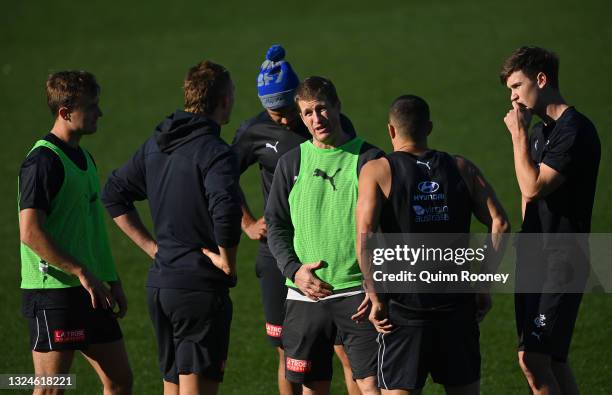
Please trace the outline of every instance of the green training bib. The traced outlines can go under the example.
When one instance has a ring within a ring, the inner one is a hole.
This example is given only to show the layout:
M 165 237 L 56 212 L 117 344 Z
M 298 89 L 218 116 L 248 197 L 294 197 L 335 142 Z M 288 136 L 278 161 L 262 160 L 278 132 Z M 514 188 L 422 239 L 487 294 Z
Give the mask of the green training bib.
M 294 249 L 302 264 L 325 261 L 326 266 L 315 271 L 318 277 L 333 286 L 336 291 L 361 285 L 362 277 L 358 264 L 355 247 L 356 237 L 355 209 L 358 190 L 357 166 L 363 140 L 356 137 L 343 145 L 332 149 L 317 148 L 310 140 L 300 145 L 300 167 L 298 177 L 289 195 L 289 201 L 291 217 L 294 228 Z M 287 280 L 287 285 L 296 288 L 292 281 Z
M 100 202 L 100 187 L 97 172 L 89 154 L 84 152 L 87 162 L 87 170 L 82 170 L 68 158 L 60 148 L 45 140 L 38 140 L 28 155 L 39 146 L 51 149 L 60 159 L 64 168 L 64 181 L 59 191 L 52 201 L 50 211 L 44 223 L 43 227 L 61 249 L 75 258 L 80 263 L 85 266 L 101 281 L 117 281 L 117 275 L 104 220 L 104 211 Z M 81 285 L 78 278 L 54 266 L 52 261 L 47 263 L 25 244 L 21 243 L 21 288 L 30 289 L 67 288 Z

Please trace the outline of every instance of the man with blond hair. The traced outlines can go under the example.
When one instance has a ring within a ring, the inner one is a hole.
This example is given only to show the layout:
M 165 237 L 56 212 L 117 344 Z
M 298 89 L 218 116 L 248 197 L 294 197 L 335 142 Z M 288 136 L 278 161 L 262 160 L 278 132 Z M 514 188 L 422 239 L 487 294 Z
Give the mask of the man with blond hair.
M 236 285 L 236 255 L 240 234 L 240 201 L 238 193 L 238 171 L 235 157 L 230 148 L 220 137 L 220 127 L 229 121 L 234 99 L 234 87 L 229 73 L 224 67 L 209 61 L 203 61 L 190 69 L 184 81 L 184 110 L 177 110 L 158 125 L 153 133 L 125 165 L 112 172 L 104 189 L 103 200 L 108 211 L 118 226 L 154 261 L 149 271 L 147 286 L 148 307 L 158 341 L 159 363 L 163 377 L 165 394 L 192 393 L 215 394 L 222 380 L 227 357 L 232 310 L 229 288 Z M 148 199 L 157 241 L 142 224 L 133 202 Z
M 121 331 L 116 318 L 125 316 L 127 304 L 111 253 L 99 193 L 100 187 L 96 166 L 90 153 L 79 146 L 82 137 L 96 133 L 98 120 L 102 115 L 99 105 L 100 88 L 92 74 L 85 71 L 62 71 L 50 75 L 46 84 L 48 106 L 54 119 L 52 130 L 34 145 L 21 167 L 19 178 L 19 216 L 21 247 L 21 268 L 23 296 L 23 312 L 29 321 L 32 352 L 35 374 L 45 376 L 69 373 L 75 350 L 80 350 L 97 373 L 107 394 L 131 394 L 132 375 Z M 112 311 L 118 305 L 117 313 Z
M 355 249 L 355 221 L 354 211 L 357 198 L 357 178 L 363 164 L 382 155 L 380 150 L 360 138 L 350 134 L 342 125 L 340 113 L 341 104 L 332 81 L 322 77 L 309 77 L 298 86 L 295 97 L 302 119 L 312 137 L 287 153 L 278 161 L 265 212 L 269 246 L 283 275 L 287 278 L 288 291 L 282 338 L 285 354 L 286 377 L 290 381 L 303 384 L 304 394 L 329 394 L 332 369 L 333 348 L 336 334 L 341 331 L 343 344 L 355 379 L 363 394 L 378 394 L 376 386 L 376 331 L 369 322 L 355 322 L 350 319 L 364 300 L 364 291 Z

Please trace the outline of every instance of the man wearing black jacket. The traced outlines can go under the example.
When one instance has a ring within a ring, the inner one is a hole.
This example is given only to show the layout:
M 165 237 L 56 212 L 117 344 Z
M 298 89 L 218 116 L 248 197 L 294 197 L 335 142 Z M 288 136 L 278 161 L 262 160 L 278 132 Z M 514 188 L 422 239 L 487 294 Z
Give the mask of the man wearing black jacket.
M 184 83 L 185 109 L 176 111 L 157 126 L 155 132 L 122 167 L 112 172 L 104 189 L 102 198 L 107 209 L 117 225 L 144 251 L 154 260 L 147 279 L 147 296 L 150 314 L 158 341 L 159 362 L 163 377 L 165 394 L 182 392 L 189 393 L 216 393 L 222 379 L 228 349 L 232 307 L 228 289 L 236 284 L 235 262 L 240 233 L 241 214 L 238 187 L 238 170 L 235 158 L 229 147 L 220 137 L 220 126 L 228 122 L 233 104 L 233 85 L 228 70 L 209 61 L 204 61 L 189 70 Z M 148 199 L 157 241 L 150 234 L 141 222 L 133 201 Z

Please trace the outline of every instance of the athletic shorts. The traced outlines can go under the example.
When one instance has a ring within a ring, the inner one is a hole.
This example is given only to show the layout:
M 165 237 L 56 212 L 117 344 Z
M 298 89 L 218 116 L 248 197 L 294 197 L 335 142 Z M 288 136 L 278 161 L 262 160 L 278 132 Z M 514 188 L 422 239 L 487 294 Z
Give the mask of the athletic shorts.
M 285 301 L 287 293 L 287 288 L 285 285 L 285 278 L 277 266 L 275 258 L 268 253 L 259 250 L 256 259 L 256 274 L 259 279 L 260 283 L 262 302 L 264 309 L 265 321 L 265 327 L 268 339 L 271 345 L 275 347 L 282 347 L 282 328 L 285 312 Z
M 175 289 L 164 289 L 147 287 L 147 299 L 150 317 L 153 323 L 158 345 L 158 358 L 163 380 L 178 384 L 179 375 L 193 373 L 217 382 L 222 382 L 228 352 L 231 318 L 232 320 L 232 303 L 227 290 L 219 291 L 206 291 Z
M 370 322 L 355 323 L 350 318 L 364 299 L 364 293 L 351 296 L 331 298 L 314 303 L 294 300 L 287 300 L 287 308 L 282 339 L 285 351 L 286 364 L 285 377 L 290 381 L 296 383 L 304 383 L 314 381 L 328 381 L 332 379 L 332 368 L 333 348 L 338 330 L 342 332 L 342 342 L 349 360 L 354 379 L 361 379 L 376 375 L 377 354 L 376 331 Z
M 117 320 L 110 310 L 99 308 L 93 310 L 89 293 L 82 287 L 70 287 L 72 288 L 36 290 L 23 289 L 23 314 L 29 320 L 30 343 L 32 350 L 42 352 L 64 350 L 84 350 L 91 344 L 97 344 L 113 342 L 122 339 L 122 333 Z
M 460 386 L 470 384 L 480 379 L 481 357 L 479 343 L 479 327 L 475 320 L 473 310 L 463 309 L 449 314 L 448 318 L 435 321 L 430 321 L 417 326 L 409 326 L 397 325 L 389 334 L 378 334 L 378 384 L 380 388 L 388 390 L 398 389 L 411 390 L 423 388 L 429 373 L 434 382 L 449 386 Z
M 552 359 L 562 363 L 566 362 L 582 296 L 582 294 L 575 294 L 515 294 L 515 310 L 517 330 L 519 342 L 518 347 L 519 351 L 535 352 L 550 355 Z

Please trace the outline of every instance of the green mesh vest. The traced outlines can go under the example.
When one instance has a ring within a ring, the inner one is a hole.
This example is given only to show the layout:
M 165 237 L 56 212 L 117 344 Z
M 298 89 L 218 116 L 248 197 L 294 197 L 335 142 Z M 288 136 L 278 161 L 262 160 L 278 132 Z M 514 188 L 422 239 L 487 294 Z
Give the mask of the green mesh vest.
M 316 270 L 316 275 L 324 281 L 332 285 L 335 292 L 344 289 L 361 285 L 362 277 L 356 257 L 355 242 L 356 227 L 355 220 L 355 211 L 358 189 L 357 170 L 359 155 L 363 142 L 361 138 L 354 138 L 343 145 L 332 149 L 322 149 L 315 146 L 309 141 L 300 144 L 300 167 L 298 177 L 289 195 L 290 212 L 294 230 L 294 249 L 301 263 L 313 263 L 321 260 L 326 262 L 326 267 Z M 287 280 L 287 285 L 296 288 L 293 282 Z
M 100 199 L 100 187 L 97 172 L 89 153 L 84 153 L 87 160 L 87 170 L 81 170 L 55 145 L 45 140 L 38 140 L 30 152 L 40 146 L 50 148 L 60 158 L 64 168 L 64 181 L 59 191 L 52 201 L 49 213 L 42 228 L 53 238 L 59 248 L 73 256 L 79 263 L 85 266 L 101 281 L 116 281 L 117 276 L 104 221 L 104 214 Z M 21 288 L 28 289 L 64 288 L 81 285 L 78 278 L 54 266 L 52 261 L 45 265 L 43 260 L 25 244 L 21 243 Z

